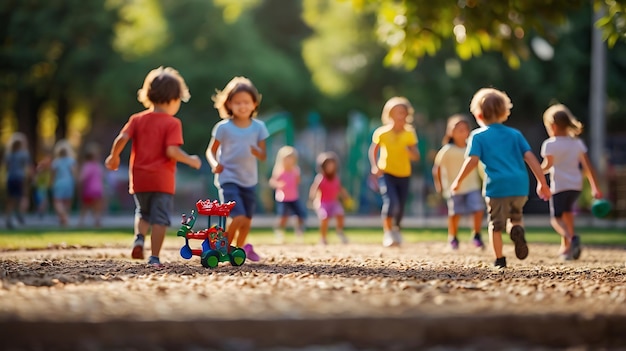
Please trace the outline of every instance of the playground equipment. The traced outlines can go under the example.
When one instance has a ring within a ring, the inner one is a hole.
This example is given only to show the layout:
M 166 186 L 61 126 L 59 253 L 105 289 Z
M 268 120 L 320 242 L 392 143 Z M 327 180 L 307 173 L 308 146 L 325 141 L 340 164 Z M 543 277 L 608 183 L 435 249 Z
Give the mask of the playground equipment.
M 226 219 L 236 203 L 232 201 L 227 203 L 222 204 L 215 200 L 200 200 L 196 202 L 196 209 L 191 211 L 189 216 L 182 214 L 181 226 L 176 235 L 185 238 L 185 243 L 180 250 L 180 255 L 185 259 L 189 259 L 193 256 L 199 256 L 202 266 L 209 268 L 214 268 L 218 266 L 219 262 L 229 262 L 234 266 L 240 266 L 246 261 L 246 254 L 243 249 L 229 245 L 227 233 L 225 231 Z M 192 231 L 198 215 L 208 216 L 208 228 L 198 231 Z M 202 240 L 201 249 L 196 249 L 190 248 L 189 239 Z M 216 224 L 211 225 L 211 217 L 215 215 L 218 219 Z

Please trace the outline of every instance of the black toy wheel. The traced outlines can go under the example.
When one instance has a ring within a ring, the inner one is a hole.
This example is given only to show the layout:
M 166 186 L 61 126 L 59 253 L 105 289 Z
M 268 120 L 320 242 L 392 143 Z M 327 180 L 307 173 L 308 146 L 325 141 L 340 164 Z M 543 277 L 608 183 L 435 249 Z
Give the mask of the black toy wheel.
M 209 250 L 202 253 L 201 258 L 201 264 L 206 268 L 214 268 L 218 266 L 219 262 L 219 254 L 217 251 L 213 250 Z
M 239 248 L 233 248 L 230 253 L 229 256 L 230 262 L 232 266 L 239 266 L 243 265 L 246 259 L 246 254 L 244 250 Z

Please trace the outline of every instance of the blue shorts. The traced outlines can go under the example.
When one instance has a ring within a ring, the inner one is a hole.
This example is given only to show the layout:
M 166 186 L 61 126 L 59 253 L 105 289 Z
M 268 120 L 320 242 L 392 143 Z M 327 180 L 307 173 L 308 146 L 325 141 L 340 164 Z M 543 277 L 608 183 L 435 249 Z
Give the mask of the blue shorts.
M 307 215 L 306 211 L 299 200 L 291 201 L 277 202 L 276 204 L 277 214 L 282 217 L 288 216 L 292 213 L 301 219 L 306 219 Z
M 256 203 L 256 186 L 248 187 L 243 187 L 233 183 L 225 183 L 220 186 L 219 191 L 220 200 L 223 204 L 233 200 L 236 204 L 230 212 L 230 217 L 233 218 L 241 215 L 251 219 L 255 211 Z
M 54 184 L 52 188 L 53 192 L 53 198 L 56 200 L 69 200 L 73 199 L 74 195 L 74 185 L 73 181 L 59 181 Z
M 168 193 L 154 192 L 140 192 L 133 195 L 134 200 L 136 205 L 135 216 L 147 222 L 152 225 L 155 224 L 157 225 L 170 226 L 170 214 L 173 208 L 173 195 Z
M 562 217 L 564 212 L 573 212 L 574 206 L 581 192 L 574 190 L 567 190 L 552 195 L 549 201 L 550 208 L 550 212 L 552 217 L 558 218 Z
M 19 199 L 23 197 L 24 193 L 24 178 L 8 178 L 7 181 L 7 194 L 9 198 L 15 199 Z
M 467 215 L 476 212 L 485 210 L 485 201 L 480 190 L 476 190 L 468 193 L 462 194 L 456 194 L 451 196 L 447 201 L 448 211 L 448 216 L 459 215 Z

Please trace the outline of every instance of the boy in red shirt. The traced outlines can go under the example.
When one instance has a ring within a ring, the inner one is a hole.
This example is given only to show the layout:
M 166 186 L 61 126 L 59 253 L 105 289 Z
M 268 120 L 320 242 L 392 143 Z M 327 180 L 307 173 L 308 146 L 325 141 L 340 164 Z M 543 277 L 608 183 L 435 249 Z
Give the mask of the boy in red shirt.
M 130 158 L 129 181 L 129 193 L 133 195 L 136 205 L 136 213 L 134 229 L 136 234 L 131 258 L 144 259 L 143 249 L 145 236 L 151 230 L 151 255 L 147 263 L 160 266 L 159 254 L 165 237 L 166 230 L 170 223 L 169 214 L 173 205 L 173 195 L 175 191 L 175 179 L 176 163 L 181 162 L 199 170 L 202 160 L 196 155 L 190 156 L 180 148 L 183 142 L 181 121 L 173 115 L 179 111 L 181 101 L 187 102 L 190 97 L 189 91 L 183 79 L 175 69 L 161 67 L 151 71 L 145 78 L 143 86 L 138 92 L 138 100 L 148 109 L 131 116 L 113 143 L 111 151 L 105 162 L 106 167 L 111 170 L 117 170 L 120 163 L 120 154 L 129 140 L 133 140 Z

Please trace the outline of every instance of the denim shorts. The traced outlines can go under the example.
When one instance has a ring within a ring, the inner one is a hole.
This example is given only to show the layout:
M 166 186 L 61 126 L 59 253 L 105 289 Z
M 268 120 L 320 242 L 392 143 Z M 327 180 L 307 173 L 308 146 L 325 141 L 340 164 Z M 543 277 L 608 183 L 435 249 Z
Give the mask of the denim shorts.
M 248 218 L 252 218 L 256 207 L 256 186 L 248 187 L 243 187 L 233 183 L 226 183 L 221 185 L 219 191 L 220 201 L 223 203 L 233 201 L 237 204 L 232 209 L 229 216 L 232 218 L 243 215 Z
M 564 212 L 573 212 L 573 208 L 581 192 L 574 190 L 567 190 L 552 195 L 549 201 L 550 207 L 550 212 L 552 217 L 561 218 Z
M 476 190 L 467 193 L 461 194 L 455 194 L 450 197 L 447 202 L 449 216 L 458 215 L 466 215 L 485 210 L 485 201 L 480 190 Z
M 170 226 L 170 214 L 173 209 L 173 195 L 168 193 L 156 192 L 140 192 L 133 195 L 134 200 L 136 205 L 135 216 L 151 224 Z
M 287 216 L 293 214 L 302 219 L 306 219 L 307 215 L 306 211 L 299 200 L 294 200 L 296 201 L 291 201 L 277 202 L 276 205 L 277 214 L 282 217 Z

